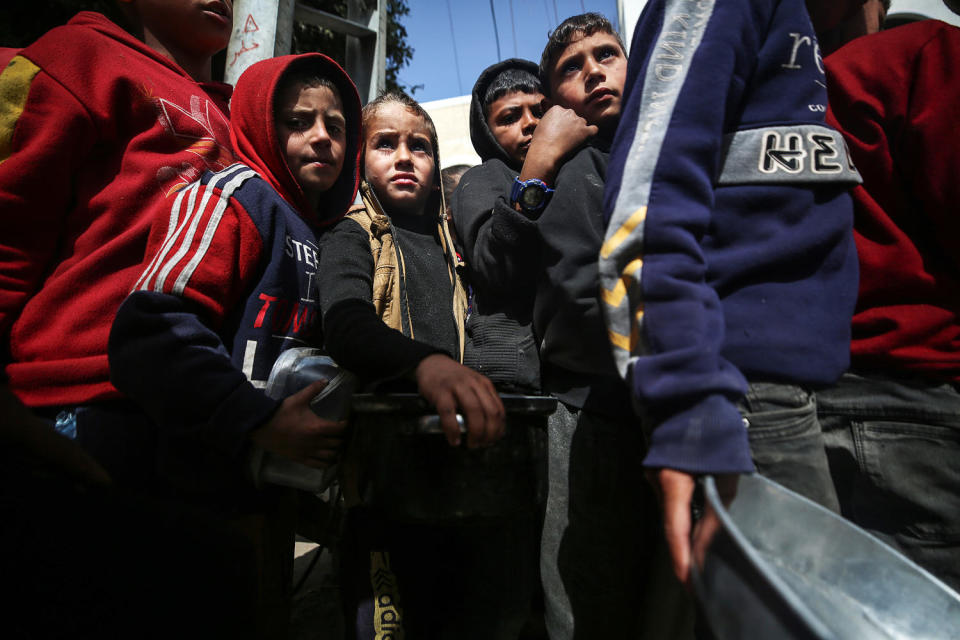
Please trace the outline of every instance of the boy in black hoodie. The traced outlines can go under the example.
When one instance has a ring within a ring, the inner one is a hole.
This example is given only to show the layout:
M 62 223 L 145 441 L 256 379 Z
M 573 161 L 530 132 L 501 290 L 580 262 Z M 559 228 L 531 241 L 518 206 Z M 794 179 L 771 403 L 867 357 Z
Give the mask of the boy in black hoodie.
M 529 293 L 535 283 L 538 248 L 536 218 L 548 200 L 542 200 L 540 206 L 526 212 L 510 201 L 521 171 L 537 175 L 537 182 L 550 188 L 562 159 L 597 131 L 569 109 L 554 107 L 548 110 L 535 62 L 515 58 L 499 62 L 483 70 L 473 88 L 470 115 L 471 142 L 484 163 L 466 172 L 453 196 L 451 209 L 474 298 L 472 313 L 468 319 L 465 364 L 488 375 L 501 389 L 529 392 L 540 391 L 539 359 L 531 325 L 532 299 Z
M 541 570 L 546 602 L 546 624 L 551 638 L 641 637 L 650 631 L 645 612 L 658 536 L 655 499 L 645 480 L 637 452 L 643 450 L 627 388 L 615 369 L 597 299 L 598 279 L 597 259 L 604 236 L 603 195 L 610 141 L 617 126 L 626 68 L 626 51 L 608 20 L 596 13 L 567 18 L 551 35 L 538 70 L 545 95 L 556 103 L 537 125 L 524 160 L 510 167 L 496 159 L 484 163 L 487 176 L 499 170 L 499 182 L 487 188 L 490 213 L 485 254 L 467 256 L 473 274 L 480 271 L 488 282 L 520 300 L 533 298 L 529 312 L 540 351 L 542 387 L 561 402 L 549 425 L 549 492 L 542 539 Z M 476 169 L 464 175 L 453 213 L 464 220 L 463 195 L 477 189 Z M 467 239 L 471 237 L 469 220 L 457 221 Z M 656 637 L 678 637 L 672 630 L 657 630 Z M 486 268 L 483 258 L 500 264 L 500 269 Z M 658 594 L 674 593 L 657 585 Z

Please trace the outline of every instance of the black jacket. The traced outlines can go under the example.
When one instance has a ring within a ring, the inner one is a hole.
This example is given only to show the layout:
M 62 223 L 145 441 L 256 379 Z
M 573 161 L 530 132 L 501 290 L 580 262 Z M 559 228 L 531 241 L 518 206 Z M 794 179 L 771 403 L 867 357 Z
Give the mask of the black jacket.
M 626 385 L 617 372 L 608 343 L 606 330 L 598 301 L 599 282 L 598 258 L 604 237 L 603 200 L 605 179 L 609 155 L 607 143 L 600 139 L 595 139 L 565 163 L 557 174 L 555 194 L 537 222 L 538 236 L 540 240 L 540 258 L 532 323 L 540 342 L 544 389 L 568 404 L 612 416 L 630 415 L 632 411 Z
M 511 67 L 525 69 L 536 75 L 538 71 L 537 65 L 527 60 L 509 59 L 491 66 L 480 75 L 473 89 L 470 117 L 471 141 L 484 163 L 466 172 L 452 198 L 451 208 L 459 240 L 459 249 L 466 263 L 467 277 L 473 289 L 473 308 L 467 322 L 467 341 L 464 363 L 486 375 L 502 389 L 534 392 L 540 389 L 539 357 L 531 326 L 532 308 L 539 257 L 539 241 L 535 223 L 513 209 L 509 202 L 510 190 L 520 168 L 511 166 L 511 158 L 498 143 L 487 125 L 483 112 L 483 97 L 491 81 L 503 70 Z

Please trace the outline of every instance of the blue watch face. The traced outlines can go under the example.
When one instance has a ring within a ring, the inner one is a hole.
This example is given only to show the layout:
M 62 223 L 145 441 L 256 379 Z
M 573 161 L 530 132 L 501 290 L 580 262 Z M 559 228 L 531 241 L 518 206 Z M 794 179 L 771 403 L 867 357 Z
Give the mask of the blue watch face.
M 533 210 L 540 208 L 544 201 L 545 193 L 543 187 L 537 184 L 528 184 L 522 190 L 520 198 L 520 203 L 523 208 Z

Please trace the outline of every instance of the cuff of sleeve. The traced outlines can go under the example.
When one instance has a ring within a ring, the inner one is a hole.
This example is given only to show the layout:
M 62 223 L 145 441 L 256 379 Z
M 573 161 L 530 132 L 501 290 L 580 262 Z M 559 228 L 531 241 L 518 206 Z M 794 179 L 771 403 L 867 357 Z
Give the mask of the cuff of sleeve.
M 735 405 L 722 395 L 710 395 L 698 404 L 672 415 L 656 426 L 652 434 L 650 448 L 643 465 L 649 468 L 669 468 L 696 474 L 721 473 L 749 473 L 754 471 L 746 429 L 743 424 L 742 417 Z
M 270 398 L 264 393 L 256 388 L 248 381 L 244 381 L 221 403 L 219 408 L 205 427 L 202 437 L 212 446 L 230 456 L 238 456 L 248 442 L 248 434 L 271 418 L 282 401 Z
M 525 216 L 509 205 L 505 199 L 498 197 L 495 203 L 492 218 L 492 234 L 502 243 L 515 244 L 523 242 L 537 231 L 536 221 Z
M 375 383 L 384 382 L 404 377 L 408 377 L 412 378 L 419 364 L 427 357 L 435 354 L 439 354 L 456 359 L 455 357 L 442 350 L 420 342 L 410 340 L 408 347 L 405 351 L 404 365 L 398 370 L 388 371 L 384 371 L 380 377 L 370 381 Z

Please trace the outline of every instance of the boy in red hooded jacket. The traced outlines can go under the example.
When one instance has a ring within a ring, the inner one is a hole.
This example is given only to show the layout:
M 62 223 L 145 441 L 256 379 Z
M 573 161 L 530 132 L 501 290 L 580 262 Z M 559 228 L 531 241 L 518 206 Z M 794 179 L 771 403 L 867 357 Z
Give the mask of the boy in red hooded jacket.
M 197 439 L 232 460 L 251 439 L 266 448 L 309 465 L 328 455 L 288 441 L 305 421 L 318 421 L 302 400 L 303 416 L 297 416 L 298 426 L 283 424 L 292 400 L 282 405 L 262 392 L 274 361 L 287 347 L 320 345 L 316 287 L 317 238 L 324 227 L 342 218 L 354 199 L 359 179 L 360 105 L 353 83 L 334 61 L 319 54 L 275 58 L 258 63 L 243 74 L 234 93 L 230 136 L 241 162 L 220 171 L 209 171 L 177 196 L 170 211 L 155 217 L 141 276 L 116 316 L 109 343 L 112 382 L 141 406 L 163 434 Z
M 4 341 L 3 365 L 11 389 L 27 406 L 47 412 L 120 398 L 108 380 L 106 344 L 112 315 L 133 283 L 144 251 L 152 208 L 168 205 L 178 190 L 198 178 L 207 168 L 221 169 L 231 163 L 227 114 L 230 86 L 211 81 L 211 57 L 226 46 L 232 29 L 231 0 L 182 0 L 159 4 L 154 0 L 131 0 L 121 3 L 131 25 L 130 34 L 97 12 L 81 12 L 65 26 L 55 28 L 12 58 L 0 74 L 0 223 L 5 231 L 0 246 L 0 333 Z
M 211 58 L 228 44 L 232 27 L 232 0 L 124 0 L 118 2 L 127 30 L 98 13 L 82 12 L 20 51 L 6 50 L 0 81 L 0 277 L 0 393 L 10 407 L 14 396 L 40 417 L 24 430 L 30 438 L 0 433 L 0 440 L 27 440 L 24 446 L 60 468 L 65 463 L 50 452 L 68 447 L 45 422 L 59 421 L 58 429 L 72 438 L 123 486 L 143 461 L 133 451 L 116 448 L 114 433 L 128 434 L 123 418 L 124 400 L 108 379 L 107 340 L 113 315 L 137 278 L 154 209 L 169 207 L 178 190 L 197 179 L 207 168 L 221 169 L 232 163 L 226 114 L 231 87 L 212 80 Z M 83 469 L 93 462 L 71 465 Z
M 246 476 L 245 456 L 251 443 L 307 465 L 323 467 L 332 462 L 339 447 L 344 424 L 318 418 L 308 405 L 324 384 L 319 382 L 282 401 L 271 399 L 263 390 L 274 361 L 288 347 L 320 345 L 316 282 L 318 238 L 324 227 L 340 219 L 353 201 L 359 183 L 360 101 L 353 83 L 336 63 L 319 53 L 269 59 L 251 66 L 238 81 L 232 100 L 231 140 L 241 162 L 219 171 L 207 171 L 199 180 L 181 191 L 168 212 L 154 219 L 141 276 L 118 312 L 109 339 L 111 381 L 142 408 L 140 420 L 156 429 L 156 492 L 210 509 L 263 543 L 261 588 L 273 608 L 259 619 L 267 635 L 286 623 L 284 603 L 291 583 L 293 536 L 287 493 L 269 488 L 256 489 Z

